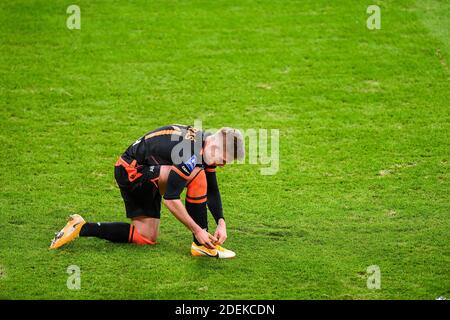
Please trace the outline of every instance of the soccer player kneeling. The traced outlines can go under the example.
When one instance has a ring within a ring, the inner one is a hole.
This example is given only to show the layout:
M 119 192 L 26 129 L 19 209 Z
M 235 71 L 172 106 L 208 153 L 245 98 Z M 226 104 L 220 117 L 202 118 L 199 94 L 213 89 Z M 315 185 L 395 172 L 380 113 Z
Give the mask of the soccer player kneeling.
M 231 128 L 222 128 L 213 135 L 196 129 L 191 126 L 169 125 L 149 132 L 128 147 L 115 164 L 115 178 L 125 204 L 126 214 L 132 223 L 117 222 L 93 223 L 86 222 L 79 214 L 71 215 L 65 227 L 56 234 L 50 245 L 51 249 L 59 248 L 79 237 L 95 237 L 119 243 L 133 243 L 141 245 L 151 245 L 156 244 L 159 231 L 161 202 L 163 196 L 165 206 L 192 232 L 194 241 L 191 246 L 191 255 L 224 258 L 231 258 L 235 256 L 234 252 L 221 246 L 227 237 L 226 227 L 216 175 L 216 167 L 244 157 L 243 137 L 239 131 Z M 207 206 L 216 221 L 217 228 L 213 236 L 208 231 Z M 184 188 L 187 188 L 185 206 L 180 199 L 180 195 Z

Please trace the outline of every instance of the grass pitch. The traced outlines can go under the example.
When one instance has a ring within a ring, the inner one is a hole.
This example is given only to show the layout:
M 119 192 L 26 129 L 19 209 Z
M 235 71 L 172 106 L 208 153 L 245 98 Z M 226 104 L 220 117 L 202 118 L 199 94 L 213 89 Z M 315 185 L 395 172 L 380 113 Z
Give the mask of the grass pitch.
M 152 1 L 76 1 L 81 9 L 81 30 L 66 29 L 66 9 L 71 1 L 2 1 L 0 5 L 0 158 L 0 299 L 432 299 L 442 296 L 450 299 L 449 113 L 450 109 L 450 6 L 447 1 Z M 230 127 L 280 129 L 280 171 L 274 176 L 260 176 L 261 165 L 234 165 L 218 172 L 229 236 L 226 246 L 238 252 L 235 260 L 195 259 L 189 256 L 190 234 L 167 210 L 163 209 L 160 244 L 152 247 L 113 244 L 97 239 L 81 239 L 59 251 L 48 251 L 50 240 L 71 213 L 79 213 L 90 221 L 126 221 L 122 201 L 113 177 L 113 164 L 126 147 L 147 130 L 170 123 L 190 123 L 201 118 L 204 128 Z M 381 30 L 366 29 L 367 7 L 377 3 L 381 9 Z M 377 264 L 381 271 L 381 290 L 368 290 L 366 268 Z M 81 267 L 81 290 L 67 290 L 68 265 Z

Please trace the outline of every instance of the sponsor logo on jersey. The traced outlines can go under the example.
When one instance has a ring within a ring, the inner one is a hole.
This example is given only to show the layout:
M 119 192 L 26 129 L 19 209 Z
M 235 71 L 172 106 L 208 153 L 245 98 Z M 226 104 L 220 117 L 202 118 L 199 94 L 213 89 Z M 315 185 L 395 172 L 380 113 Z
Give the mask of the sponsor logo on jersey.
M 197 163 L 197 159 L 196 155 L 193 155 L 188 161 L 184 162 L 182 167 L 184 171 L 188 173 L 189 174 L 193 171 Z

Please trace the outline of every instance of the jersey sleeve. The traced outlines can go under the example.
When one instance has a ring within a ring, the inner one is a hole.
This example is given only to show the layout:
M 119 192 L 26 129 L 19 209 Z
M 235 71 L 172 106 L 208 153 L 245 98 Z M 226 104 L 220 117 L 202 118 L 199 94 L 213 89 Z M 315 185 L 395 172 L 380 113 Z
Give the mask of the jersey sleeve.
M 197 156 L 194 154 L 188 159 L 176 165 L 173 165 L 169 174 L 167 183 L 167 187 L 166 191 L 164 195 L 164 199 L 169 200 L 180 199 L 180 195 L 182 192 L 186 184 L 186 181 L 189 177 L 192 172 L 197 165 Z
M 205 167 L 207 183 L 207 205 L 217 224 L 220 219 L 224 219 L 222 204 L 221 197 L 216 176 L 215 167 Z
M 169 174 L 167 183 L 167 187 L 163 197 L 167 200 L 171 200 L 180 199 L 180 195 L 182 192 L 186 184 L 186 179 L 184 178 L 178 173 L 175 171 L 173 166 L 172 169 Z

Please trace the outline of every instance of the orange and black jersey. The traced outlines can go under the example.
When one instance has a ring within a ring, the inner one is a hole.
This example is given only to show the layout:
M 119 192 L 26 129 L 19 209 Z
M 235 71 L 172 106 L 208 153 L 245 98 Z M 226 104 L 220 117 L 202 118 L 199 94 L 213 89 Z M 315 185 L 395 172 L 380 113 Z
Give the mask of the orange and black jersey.
M 132 163 L 135 159 L 138 165 L 146 166 L 159 165 L 172 165 L 172 169 L 169 175 L 167 183 L 167 189 L 163 197 L 168 200 L 175 199 L 179 199 L 182 191 L 186 184 L 186 180 L 196 166 L 205 169 L 208 185 L 208 207 L 216 220 L 223 217 L 221 200 L 215 173 L 215 166 L 208 166 L 203 160 L 202 156 L 205 139 L 209 134 L 195 128 L 191 126 L 179 125 L 174 124 L 158 128 L 147 133 L 127 148 L 121 158 L 128 163 Z
M 198 130 L 191 126 L 177 125 L 170 125 L 161 127 L 147 133 L 131 145 L 127 149 L 122 156 L 126 161 L 131 160 L 137 160 L 137 163 L 143 165 L 173 165 L 177 166 L 182 170 L 184 174 L 189 175 L 192 170 L 190 167 L 182 168 L 181 164 L 184 163 L 194 164 L 188 161 L 195 155 L 195 166 L 203 166 L 202 155 L 202 150 L 205 138 L 208 134 L 202 131 Z

